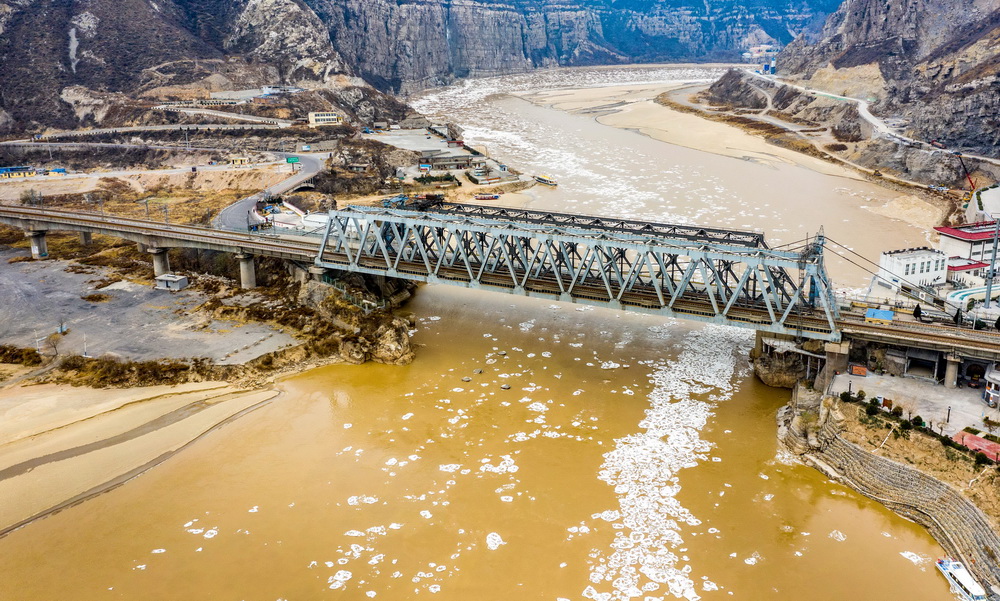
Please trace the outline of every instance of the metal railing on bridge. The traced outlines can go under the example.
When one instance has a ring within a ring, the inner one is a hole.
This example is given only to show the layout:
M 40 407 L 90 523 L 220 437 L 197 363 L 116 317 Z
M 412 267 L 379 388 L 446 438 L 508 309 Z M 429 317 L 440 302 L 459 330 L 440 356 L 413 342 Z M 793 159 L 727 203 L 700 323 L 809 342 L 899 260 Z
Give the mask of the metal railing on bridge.
M 837 308 L 823 262 L 823 237 L 818 237 L 798 251 L 769 249 L 759 233 L 638 222 L 505 209 L 503 214 L 455 205 L 429 212 L 358 206 L 331 212 L 316 264 L 322 267 L 588 304 L 738 326 L 757 330 L 834 341 L 841 337 L 836 325 Z

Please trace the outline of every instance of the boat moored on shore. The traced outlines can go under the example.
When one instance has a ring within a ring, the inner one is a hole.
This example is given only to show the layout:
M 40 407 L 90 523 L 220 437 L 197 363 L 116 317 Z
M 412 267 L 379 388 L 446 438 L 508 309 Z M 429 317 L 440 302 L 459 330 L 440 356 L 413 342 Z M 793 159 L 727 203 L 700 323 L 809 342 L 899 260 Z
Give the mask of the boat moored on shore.
M 559 184 L 555 179 L 547 175 L 535 175 L 534 178 L 537 182 L 546 185 L 555 187 Z
M 949 558 L 941 558 L 935 564 L 949 582 L 951 586 L 951 590 L 962 598 L 968 601 L 986 601 L 986 594 L 983 588 L 973 577 L 963 565 L 962 563 Z

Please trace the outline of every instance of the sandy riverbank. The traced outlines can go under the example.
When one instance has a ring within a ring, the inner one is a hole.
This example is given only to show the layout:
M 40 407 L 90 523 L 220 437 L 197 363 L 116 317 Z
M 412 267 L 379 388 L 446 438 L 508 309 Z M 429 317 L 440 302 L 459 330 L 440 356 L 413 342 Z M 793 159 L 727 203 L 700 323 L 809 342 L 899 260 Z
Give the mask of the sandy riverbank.
M 578 114 L 593 115 L 596 121 L 605 125 L 634 131 L 663 142 L 719 155 L 736 158 L 774 167 L 780 164 L 798 166 L 823 174 L 855 180 L 866 180 L 863 176 L 851 168 L 768 143 L 765 138 L 747 132 L 735 126 L 672 109 L 655 102 L 656 97 L 666 92 L 676 91 L 691 86 L 689 82 L 650 83 L 591 88 L 550 90 L 519 94 L 524 99 L 536 104 Z M 895 218 L 928 230 L 941 223 L 947 212 L 946 208 L 909 193 L 901 193 L 884 204 L 865 208 L 875 213 Z
M 0 535 L 28 522 L 117 486 L 158 464 L 212 430 L 276 397 L 278 393 L 272 390 L 244 391 L 220 381 L 193 384 L 114 390 L 80 388 L 58 385 L 10 386 L 0 391 Z

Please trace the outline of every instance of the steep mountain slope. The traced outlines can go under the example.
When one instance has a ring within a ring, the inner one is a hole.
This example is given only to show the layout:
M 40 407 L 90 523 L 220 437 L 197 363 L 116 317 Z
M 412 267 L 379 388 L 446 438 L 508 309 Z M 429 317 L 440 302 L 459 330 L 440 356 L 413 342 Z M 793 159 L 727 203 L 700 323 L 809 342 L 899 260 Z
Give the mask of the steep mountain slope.
M 455 77 L 492 75 L 560 65 L 581 65 L 630 62 L 736 60 L 749 45 L 771 42 L 787 43 L 835 9 L 840 0 L 580 0 L 560 2 L 473 0 L 305 0 L 328 25 L 334 44 L 360 75 L 386 88 L 407 90 L 443 82 Z
M 994 0 L 847 0 L 828 20 L 819 35 L 799 37 L 778 56 L 778 73 L 809 80 L 815 88 L 876 99 L 875 111 L 886 116 L 900 116 L 910 119 L 910 130 L 918 137 L 976 150 L 981 153 L 997 155 L 1000 142 L 1000 5 Z
M 319 85 L 349 71 L 315 13 L 295 0 L 68 0 L 9 0 L 0 3 L 0 83 L 0 125 L 31 127 L 32 123 L 68 127 L 101 117 L 88 108 L 96 103 L 93 93 L 122 92 L 133 94 L 170 87 L 176 94 L 186 86 L 210 90 L 254 86 L 279 81 Z
M 155 98 L 203 95 L 209 91 L 283 82 L 316 88 L 357 84 L 348 78 L 356 74 L 384 91 L 413 90 L 463 77 L 500 74 L 558 65 L 690 60 L 735 60 L 746 46 L 766 42 L 786 42 L 820 22 L 840 0 L 568 0 L 560 3 L 536 0 L 127 0 L 0 0 L 0 129 L 30 130 L 52 125 L 66 127 L 102 120 L 101 104 L 109 93 Z

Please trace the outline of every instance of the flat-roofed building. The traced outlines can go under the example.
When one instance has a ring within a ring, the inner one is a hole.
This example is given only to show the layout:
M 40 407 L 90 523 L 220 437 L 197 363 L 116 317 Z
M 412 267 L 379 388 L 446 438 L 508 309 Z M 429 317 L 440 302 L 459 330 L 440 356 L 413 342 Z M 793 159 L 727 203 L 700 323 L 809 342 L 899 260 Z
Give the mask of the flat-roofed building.
M 309 127 L 315 127 L 333 125 L 339 125 L 343 122 L 343 118 L 340 114 L 333 112 L 309 112 L 308 115 Z
M 947 278 L 947 257 L 943 252 L 927 247 L 919 247 L 885 252 L 881 254 L 879 268 L 878 283 L 883 286 L 898 291 L 901 286 L 911 287 L 915 286 L 928 287 L 943 285 Z

